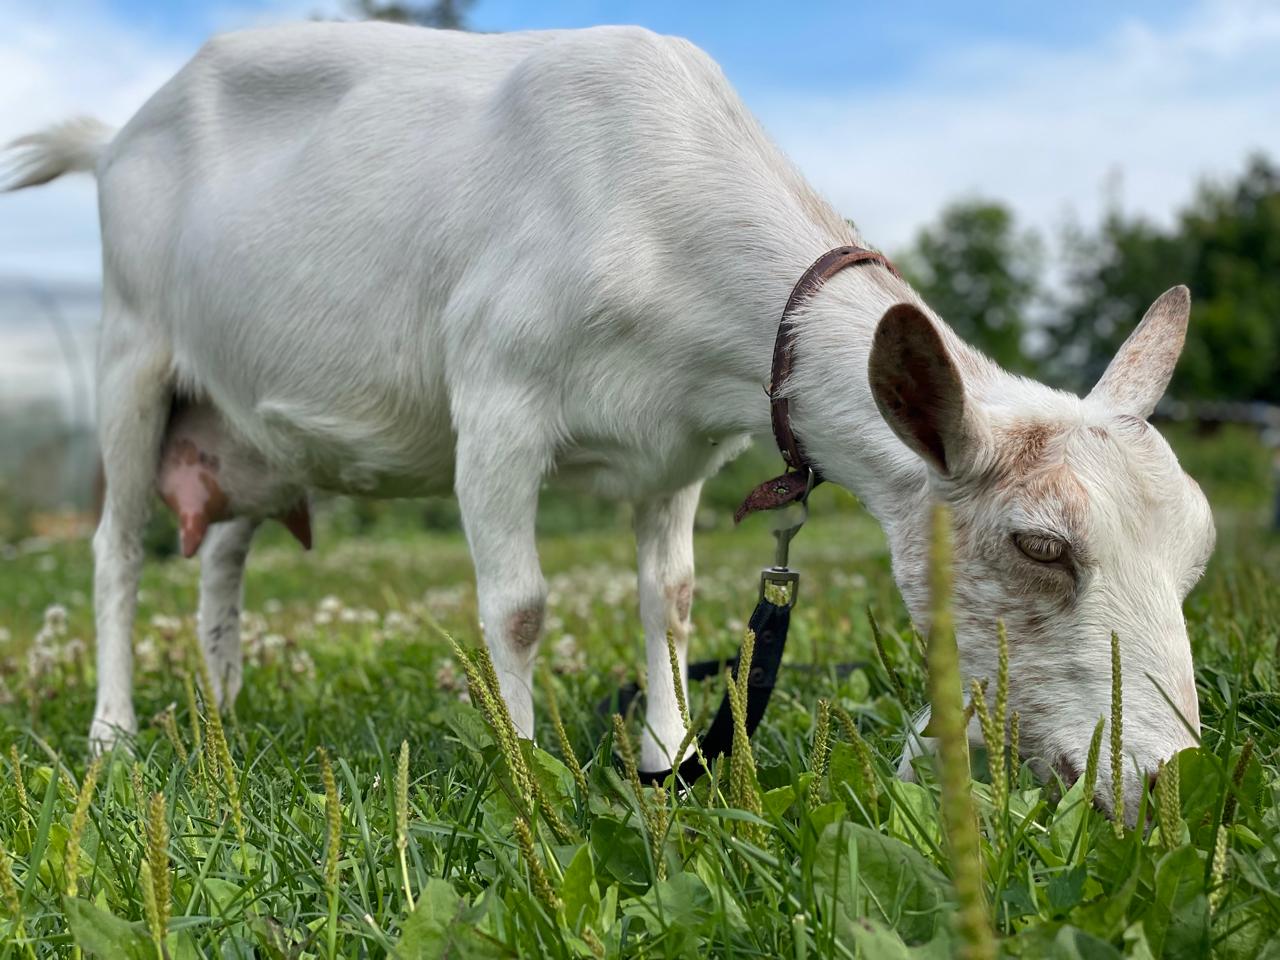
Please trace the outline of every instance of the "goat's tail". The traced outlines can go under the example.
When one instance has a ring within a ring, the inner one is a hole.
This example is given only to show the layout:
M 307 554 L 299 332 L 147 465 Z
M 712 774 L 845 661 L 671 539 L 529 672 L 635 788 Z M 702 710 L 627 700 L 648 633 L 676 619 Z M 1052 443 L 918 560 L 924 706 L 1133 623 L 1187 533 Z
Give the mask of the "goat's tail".
M 93 118 L 81 116 L 14 140 L 5 146 L 0 158 L 0 191 L 12 191 L 46 183 L 72 171 L 93 171 L 102 152 L 115 135 L 115 130 Z

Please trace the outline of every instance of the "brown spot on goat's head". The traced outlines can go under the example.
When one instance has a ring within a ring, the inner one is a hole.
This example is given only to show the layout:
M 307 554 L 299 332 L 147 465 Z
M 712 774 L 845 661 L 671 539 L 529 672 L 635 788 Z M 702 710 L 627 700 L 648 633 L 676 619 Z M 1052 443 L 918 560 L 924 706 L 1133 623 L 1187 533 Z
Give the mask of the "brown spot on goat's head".
M 993 468 L 999 484 L 1003 486 L 1018 482 L 1043 465 L 1048 455 L 1051 441 L 1060 433 L 1060 429 L 1042 421 L 1030 421 L 1010 426 L 996 433 L 996 454 Z

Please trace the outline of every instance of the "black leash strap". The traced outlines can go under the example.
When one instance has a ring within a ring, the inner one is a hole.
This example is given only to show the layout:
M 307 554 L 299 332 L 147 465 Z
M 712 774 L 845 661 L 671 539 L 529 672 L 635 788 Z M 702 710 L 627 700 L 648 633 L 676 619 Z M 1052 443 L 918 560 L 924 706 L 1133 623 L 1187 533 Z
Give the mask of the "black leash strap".
M 747 627 L 755 636 L 750 673 L 747 679 L 746 728 L 748 738 L 753 735 L 763 717 L 776 684 L 788 633 L 791 612 L 798 596 L 799 574 L 788 566 L 790 543 L 807 518 L 807 496 L 814 483 L 814 475 L 810 470 L 804 496 L 798 500 L 800 515 L 796 523 L 774 530 L 777 543 L 774 564 L 761 572 L 758 602 Z M 708 731 L 699 738 L 700 753 L 709 766 L 719 756 L 732 754 L 734 723 L 727 690 Z M 679 780 L 692 785 L 705 771 L 698 751 L 693 751 L 675 771 Z M 688 680 L 700 680 L 723 672 L 725 661 L 711 660 L 691 664 L 688 669 Z M 613 697 L 614 709 L 625 712 L 640 691 L 634 683 Z M 647 785 L 662 784 L 672 773 L 672 769 L 639 772 L 640 780 Z M 740 654 L 727 663 L 735 680 L 739 675 Z M 775 603 L 771 597 L 785 599 L 783 603 Z M 602 712 L 606 712 L 611 703 L 606 700 Z
M 788 632 L 793 597 L 786 605 L 780 606 L 766 599 L 761 599 L 751 617 L 749 628 L 756 635 L 750 673 L 747 679 L 746 729 L 749 737 L 753 735 L 763 717 L 776 683 Z M 729 698 L 726 693 L 706 734 L 699 738 L 700 751 L 709 765 L 716 757 L 732 754 L 733 718 Z M 681 764 L 676 772 L 679 779 L 691 785 L 705 772 L 697 752 L 692 752 Z M 708 676 L 720 671 L 720 661 L 704 661 L 690 666 L 690 679 Z M 647 785 L 662 784 L 673 772 L 669 768 L 657 771 L 639 771 L 640 780 Z M 738 677 L 740 657 L 735 657 L 730 663 L 733 679 Z

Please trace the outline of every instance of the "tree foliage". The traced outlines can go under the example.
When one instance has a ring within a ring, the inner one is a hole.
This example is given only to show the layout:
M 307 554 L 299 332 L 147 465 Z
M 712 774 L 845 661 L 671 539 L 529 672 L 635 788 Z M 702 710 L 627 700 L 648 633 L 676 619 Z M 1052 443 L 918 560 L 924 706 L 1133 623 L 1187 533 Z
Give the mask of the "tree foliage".
M 1238 180 L 1224 185 L 1204 184 L 1169 229 L 1111 210 L 1096 236 L 1076 236 L 1071 242 L 1070 297 L 1053 332 L 1058 349 L 1077 358 L 1078 388 L 1092 382 L 1153 300 L 1172 285 L 1184 283 L 1191 287 L 1193 304 L 1186 345 L 1170 391 L 1179 398 L 1224 398 L 1280 403 L 1280 169 L 1263 157 L 1254 157 Z
M 475 0 L 436 0 L 426 3 L 401 2 L 381 0 L 354 0 L 351 4 L 354 14 L 364 19 L 370 19 L 442 29 L 467 30 L 466 15 Z
M 1029 373 L 1030 363 L 1022 348 L 1028 314 L 1040 285 L 1041 245 L 1035 233 L 1017 229 L 1012 212 L 1004 206 L 987 200 L 965 200 L 945 207 L 937 224 L 920 230 L 913 250 L 902 260 L 903 269 L 924 298 L 961 336 L 1008 369 Z
M 1176 283 L 1190 286 L 1193 304 L 1186 345 L 1169 392 L 1180 399 L 1224 399 L 1280 403 L 1280 168 L 1262 156 L 1252 158 L 1238 177 L 1223 184 L 1204 183 L 1168 227 L 1112 209 L 1095 232 L 1075 230 L 1064 238 L 1065 280 L 1050 293 L 1042 272 L 1041 244 L 1032 232 L 1019 229 L 1009 208 L 990 201 L 965 201 L 946 207 L 936 224 L 921 231 L 913 248 L 902 258 L 906 272 L 925 298 L 964 338 L 1015 372 L 1035 373 L 1080 391 L 1089 388 L 1156 297 Z M 1039 328 L 1038 344 L 1027 332 Z

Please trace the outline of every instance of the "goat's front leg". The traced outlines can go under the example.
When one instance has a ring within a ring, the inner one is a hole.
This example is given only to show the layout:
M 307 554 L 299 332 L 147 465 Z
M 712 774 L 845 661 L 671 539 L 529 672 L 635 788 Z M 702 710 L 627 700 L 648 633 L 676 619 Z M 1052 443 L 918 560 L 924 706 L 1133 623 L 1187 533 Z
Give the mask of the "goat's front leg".
M 535 530 L 538 495 L 548 459 L 543 451 L 508 435 L 497 436 L 491 425 L 483 434 L 460 431 L 455 486 L 476 575 L 479 612 L 484 637 L 497 674 L 502 695 L 519 735 L 532 739 L 534 731 L 532 691 L 534 665 L 544 617 L 547 589 L 537 557 Z
M 694 574 L 693 525 L 701 488 L 701 481 L 671 496 L 637 502 L 635 509 L 640 611 L 645 634 L 647 667 L 646 721 L 642 739 L 641 764 L 644 770 L 659 770 L 676 765 L 685 758 L 676 756 L 686 731 L 678 704 L 666 637 L 670 632 L 678 659 L 681 686 L 685 685 L 687 673 L 687 653 Z
M 200 583 L 198 627 L 202 650 L 209 670 L 214 695 L 219 707 L 227 708 L 234 702 L 242 683 L 242 660 L 240 630 L 243 578 L 248 552 L 258 522 L 245 518 L 238 518 L 210 527 L 200 552 Z

